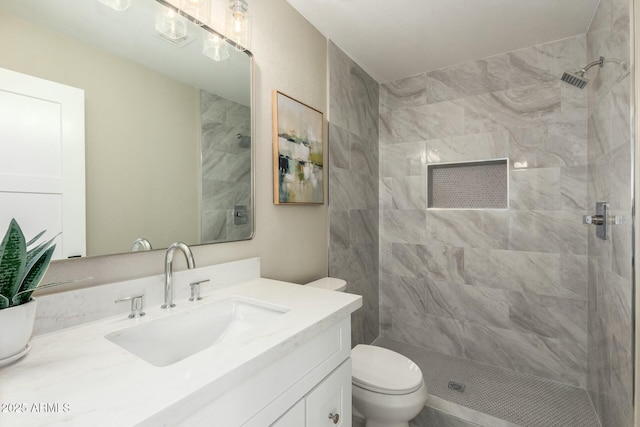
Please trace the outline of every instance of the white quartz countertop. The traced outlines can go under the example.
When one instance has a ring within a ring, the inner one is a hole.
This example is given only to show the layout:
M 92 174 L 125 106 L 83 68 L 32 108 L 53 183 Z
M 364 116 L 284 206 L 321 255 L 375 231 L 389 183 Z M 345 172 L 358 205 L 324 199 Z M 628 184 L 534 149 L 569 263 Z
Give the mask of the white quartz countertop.
M 355 295 L 328 291 L 266 279 L 257 279 L 216 290 L 204 296 L 200 302 L 177 301 L 174 310 L 162 310 L 158 307 L 145 307 L 146 315 L 139 319 L 129 319 L 121 315 L 39 336 L 32 339 L 30 352 L 21 360 L 0 370 L 0 426 L 123 426 L 136 425 L 163 411 L 192 411 L 200 402 L 213 400 L 300 345 L 361 307 L 362 297 Z M 252 298 L 287 307 L 289 311 L 222 344 L 213 346 L 169 366 L 157 367 L 133 355 L 105 338 L 107 334 L 233 296 Z

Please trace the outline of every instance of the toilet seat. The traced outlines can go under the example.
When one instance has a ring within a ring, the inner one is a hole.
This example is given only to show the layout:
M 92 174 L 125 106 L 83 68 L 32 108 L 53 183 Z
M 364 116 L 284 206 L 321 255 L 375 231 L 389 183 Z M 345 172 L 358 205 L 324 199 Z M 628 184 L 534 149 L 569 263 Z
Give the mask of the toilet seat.
M 394 395 L 400 395 L 412 393 L 419 389 L 423 383 L 423 376 L 419 367 L 411 360 L 400 354 L 384 348 L 361 344 L 353 348 L 351 353 L 352 363 L 352 381 L 354 385 L 375 393 Z

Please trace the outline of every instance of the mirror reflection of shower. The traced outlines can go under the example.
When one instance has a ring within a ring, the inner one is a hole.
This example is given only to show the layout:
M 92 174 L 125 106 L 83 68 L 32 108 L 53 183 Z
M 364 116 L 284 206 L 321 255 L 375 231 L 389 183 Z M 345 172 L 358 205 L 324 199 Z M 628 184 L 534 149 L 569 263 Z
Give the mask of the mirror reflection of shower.
M 603 55 L 598 60 L 591 62 L 581 69 L 576 71 L 565 71 L 560 80 L 580 89 L 584 89 L 590 80 L 585 77 L 586 72 L 590 69 L 596 66 L 603 68 L 605 63 L 614 63 L 622 66 L 625 71 L 629 70 L 627 64 L 623 61 L 613 58 L 605 58 Z
M 237 141 L 238 139 L 238 144 L 240 148 L 250 148 L 251 144 L 251 137 L 247 135 L 243 135 L 239 133 L 236 135 Z

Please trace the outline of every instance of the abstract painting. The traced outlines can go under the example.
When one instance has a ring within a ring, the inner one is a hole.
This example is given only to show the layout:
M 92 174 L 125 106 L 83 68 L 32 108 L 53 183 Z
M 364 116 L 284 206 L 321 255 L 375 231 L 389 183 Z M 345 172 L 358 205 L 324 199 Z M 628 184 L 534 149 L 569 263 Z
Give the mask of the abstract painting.
M 274 204 L 324 204 L 323 174 L 323 113 L 278 91 L 273 91 L 273 98 Z

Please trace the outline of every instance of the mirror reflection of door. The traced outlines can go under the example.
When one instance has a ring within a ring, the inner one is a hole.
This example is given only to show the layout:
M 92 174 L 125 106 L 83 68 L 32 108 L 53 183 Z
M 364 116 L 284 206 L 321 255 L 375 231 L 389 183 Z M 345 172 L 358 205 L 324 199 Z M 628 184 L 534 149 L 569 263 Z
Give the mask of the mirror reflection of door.
M 56 240 L 55 259 L 86 255 L 85 211 L 84 114 L 84 91 L 79 89 L 42 79 L 0 68 L 0 207 L 0 224 L 7 224 L 15 217 L 28 240 L 44 229 L 48 231 L 45 237 L 50 238 L 65 230 Z

